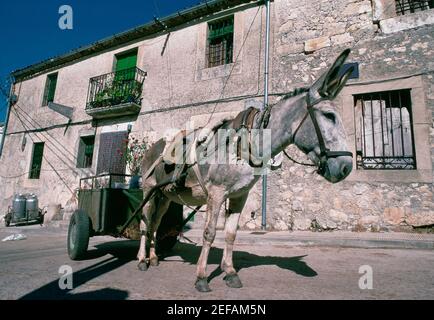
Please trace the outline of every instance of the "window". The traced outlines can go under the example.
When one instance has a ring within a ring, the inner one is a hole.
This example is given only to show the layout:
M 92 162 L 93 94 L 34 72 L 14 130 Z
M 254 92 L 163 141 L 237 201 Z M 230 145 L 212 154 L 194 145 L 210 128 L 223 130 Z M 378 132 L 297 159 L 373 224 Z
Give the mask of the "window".
M 411 91 L 409 88 L 404 90 L 397 90 L 354 95 L 356 140 L 357 169 L 416 169 L 416 164 L 413 133 Z
M 137 54 L 138 52 L 136 48 L 135 50 L 129 52 L 116 55 L 115 78 L 116 81 L 129 80 L 134 80 L 136 71 L 137 61 Z
M 121 174 L 125 174 L 126 166 L 126 158 L 121 154 L 124 154 L 126 149 L 126 139 L 128 139 L 128 131 L 121 131 L 119 132 L 113 132 L 101 133 L 99 143 L 98 157 L 97 164 L 97 175 L 104 173 Z
M 29 177 L 31 179 L 39 179 L 40 175 L 43 156 L 44 146 L 44 142 L 39 142 L 41 143 L 34 143 L 32 159 Z
M 434 0 L 395 0 L 396 6 L 396 11 L 397 15 L 403 15 L 420 11 L 428 10 L 434 8 Z
M 92 167 L 92 163 L 94 148 L 95 137 L 93 136 L 90 136 L 86 137 L 81 137 L 79 143 L 79 147 L 77 161 L 77 168 L 88 168 Z
M 47 106 L 49 102 L 53 102 L 54 100 L 56 88 L 57 83 L 58 73 L 54 73 L 56 74 L 51 74 L 47 76 L 46 84 L 44 94 L 42 106 Z
M 214 22 L 208 24 L 208 36 L 207 59 L 207 63 L 208 67 L 213 67 L 221 65 L 228 64 L 233 62 L 233 42 L 234 22 L 234 18 L 233 16 L 227 19 Z

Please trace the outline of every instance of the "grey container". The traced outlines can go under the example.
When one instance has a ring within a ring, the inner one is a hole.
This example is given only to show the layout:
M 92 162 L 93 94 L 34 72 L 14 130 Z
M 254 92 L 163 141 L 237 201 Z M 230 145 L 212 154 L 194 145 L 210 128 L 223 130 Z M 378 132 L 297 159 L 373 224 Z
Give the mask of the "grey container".
M 26 197 L 22 194 L 16 194 L 13 199 L 13 220 L 18 220 L 25 219 L 26 217 Z
M 39 215 L 39 208 L 38 197 L 34 194 L 30 194 L 26 195 L 26 209 L 28 213 L 28 219 L 37 219 Z

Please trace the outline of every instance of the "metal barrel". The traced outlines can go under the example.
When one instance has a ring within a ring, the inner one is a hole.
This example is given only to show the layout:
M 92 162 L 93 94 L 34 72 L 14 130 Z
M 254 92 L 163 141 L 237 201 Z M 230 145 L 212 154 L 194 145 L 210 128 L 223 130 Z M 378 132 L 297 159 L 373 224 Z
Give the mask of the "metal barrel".
M 13 220 L 18 220 L 25 219 L 26 217 L 26 197 L 22 194 L 16 194 L 13 199 L 13 206 L 12 204 L 13 212 Z
M 39 208 L 38 197 L 34 194 L 29 194 L 27 195 L 26 196 L 26 211 L 27 209 L 29 219 L 34 219 L 38 218 L 39 214 Z

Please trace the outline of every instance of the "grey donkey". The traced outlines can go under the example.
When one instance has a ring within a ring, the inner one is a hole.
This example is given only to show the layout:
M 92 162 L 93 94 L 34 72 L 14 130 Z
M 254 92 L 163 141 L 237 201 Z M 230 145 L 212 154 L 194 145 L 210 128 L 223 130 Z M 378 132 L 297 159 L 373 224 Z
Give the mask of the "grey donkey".
M 211 291 L 208 283 L 206 271 L 208 256 L 216 234 L 216 226 L 220 210 L 225 201 L 229 200 L 225 224 L 225 246 L 220 267 L 226 273 L 225 282 L 230 288 L 239 288 L 243 285 L 233 265 L 233 248 L 236 237 L 240 215 L 246 202 L 250 190 L 260 178 L 251 162 L 244 159 L 235 163 L 202 163 L 198 162 L 194 165 L 185 167 L 185 183 L 178 185 L 174 188 L 162 188 L 155 197 L 145 205 L 140 225 L 141 233 L 141 241 L 138 256 L 140 270 L 147 270 L 149 266 L 158 266 L 158 259 L 155 249 L 156 233 L 162 218 L 172 201 L 184 205 L 195 206 L 206 205 L 206 216 L 203 237 L 203 244 L 197 266 L 195 286 L 198 291 L 205 292 Z M 344 63 L 350 52 L 348 48 L 337 58 L 332 67 L 305 91 L 291 97 L 284 98 L 269 109 L 267 130 L 270 130 L 270 157 L 274 157 L 293 143 L 318 166 L 318 173 L 331 183 L 342 181 L 349 175 L 352 169 L 352 156 L 347 147 L 345 131 L 336 107 L 332 101 L 344 86 L 352 70 L 342 71 Z M 161 140 L 150 148 L 142 163 L 142 171 L 147 173 L 143 177 L 143 187 L 145 192 L 162 181 L 168 179 L 172 173 L 167 171 L 167 164 L 161 161 L 154 165 L 161 156 L 165 143 Z M 253 127 L 261 129 L 263 125 L 263 114 L 257 113 L 253 121 Z M 229 120 L 223 124 L 222 128 L 230 128 L 233 120 Z M 259 148 L 258 144 L 251 143 L 251 149 Z M 226 146 L 217 144 L 217 148 L 226 148 Z M 199 158 L 199 151 L 195 150 L 195 156 Z

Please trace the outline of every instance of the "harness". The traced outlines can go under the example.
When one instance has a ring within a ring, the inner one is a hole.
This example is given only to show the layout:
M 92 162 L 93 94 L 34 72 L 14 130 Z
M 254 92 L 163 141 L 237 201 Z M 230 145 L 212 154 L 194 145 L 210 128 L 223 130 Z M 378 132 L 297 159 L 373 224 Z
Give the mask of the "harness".
M 309 116 L 314 126 L 318 141 L 320 150 L 319 158 L 320 162 L 318 166 L 318 174 L 324 174 L 325 172 L 326 166 L 328 159 L 337 157 L 342 156 L 348 156 L 353 157 L 352 152 L 346 151 L 332 151 L 328 148 L 326 146 L 324 138 L 315 115 L 315 110 L 314 105 L 318 103 L 324 99 L 324 98 L 320 96 L 313 99 L 309 93 L 306 95 L 307 109 L 306 113 L 301 121 L 295 130 L 293 134 L 293 141 L 295 141 L 296 135 L 303 124 Z M 263 116 L 261 120 L 264 124 L 263 128 L 265 128 L 268 123 L 269 118 L 272 106 L 268 106 L 264 111 Z M 312 164 L 302 163 L 295 160 L 287 154 L 285 150 L 283 150 L 284 154 L 292 161 L 298 164 L 308 166 L 316 166 Z

